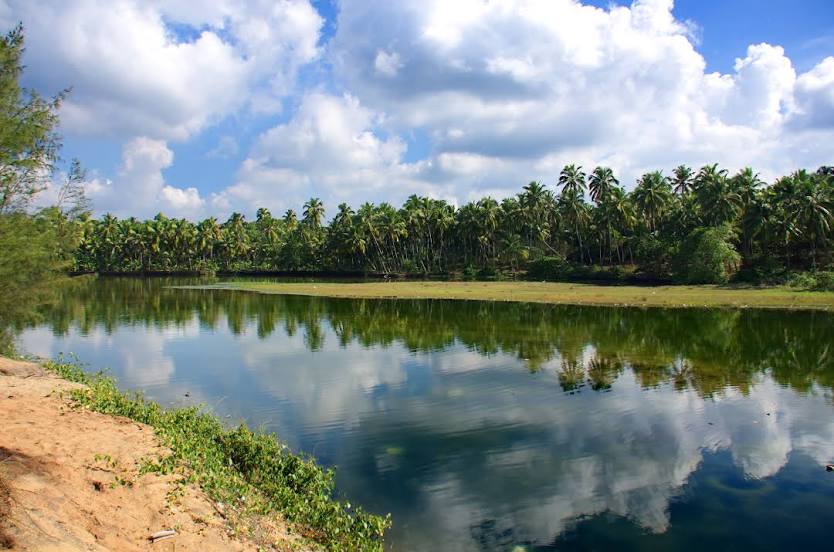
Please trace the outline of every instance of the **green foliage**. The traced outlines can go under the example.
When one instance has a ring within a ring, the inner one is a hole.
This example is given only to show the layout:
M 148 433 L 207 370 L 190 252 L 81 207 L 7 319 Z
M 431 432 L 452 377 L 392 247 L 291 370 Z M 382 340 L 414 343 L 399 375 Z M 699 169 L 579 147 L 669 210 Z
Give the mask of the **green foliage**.
M 741 257 L 732 244 L 733 230 L 730 225 L 726 224 L 721 226 L 708 228 L 699 228 L 690 233 L 682 243 L 675 260 L 675 271 L 678 279 L 683 282 L 697 284 L 720 284 L 727 283 L 739 269 Z
M 531 261 L 528 265 L 527 274 L 529 279 L 551 281 L 558 281 L 566 279 L 572 275 L 572 267 L 568 261 L 563 257 L 557 256 L 545 256 Z
M 821 271 L 816 273 L 815 277 L 816 281 L 813 289 L 819 291 L 834 291 L 834 271 Z
M 60 94 L 51 100 L 45 100 L 36 93 L 21 88 L 18 82 L 23 70 L 22 60 L 23 50 L 23 29 L 19 26 L 0 39 L 0 215 L 21 210 L 28 206 L 35 195 L 45 187 L 52 172 L 61 140 L 56 131 L 58 124 L 58 110 L 65 94 Z
M 46 368 L 67 380 L 85 384 L 84 388 L 72 392 L 72 398 L 80 404 L 97 412 L 125 417 L 152 426 L 163 444 L 172 449 L 173 455 L 155 463 L 151 462 L 143 466 L 143 472 L 173 473 L 179 470 L 187 473 L 187 480 L 199 484 L 211 497 L 244 518 L 247 513 L 269 514 L 280 513 L 290 521 L 298 524 L 306 536 L 324 545 L 330 550 L 344 551 L 363 550 L 382 550 L 384 530 L 390 526 L 390 516 L 380 517 L 334 499 L 334 472 L 319 467 L 313 459 L 292 453 L 272 435 L 251 431 L 243 425 L 227 431 L 216 417 L 195 408 L 164 410 L 158 404 L 147 401 L 139 394 L 127 394 L 118 390 L 113 379 L 100 375 L 88 375 L 78 365 L 60 362 L 46 363 Z
M 645 234 L 638 237 L 635 241 L 635 257 L 641 272 L 649 278 L 662 279 L 669 279 L 671 272 L 671 265 L 675 252 L 675 245 L 668 240 L 664 239 L 652 234 Z
M 817 272 L 804 272 L 792 274 L 789 280 L 789 284 L 793 287 L 809 290 L 818 291 L 834 291 L 834 271 L 821 271 Z
M 71 224 L 56 209 L 48 209 L 33 215 L 22 213 L 11 213 L 0 216 L 0 354 L 9 354 L 13 351 L 12 329 L 35 318 L 37 307 L 54 299 L 58 290 L 67 283 L 65 270 L 70 267 L 74 246 Z
M 670 280 L 677 251 L 694 230 L 730 225 L 735 233 L 748 280 L 756 278 L 756 266 L 774 262 L 785 272 L 828 265 L 834 258 L 833 225 L 834 186 L 827 171 L 798 171 L 767 187 L 749 167 L 732 176 L 716 165 L 706 165 L 696 173 L 687 166 L 676 167 L 670 180 L 658 170 L 644 174 L 630 193 L 625 190 L 608 167 L 595 167 L 587 180 L 581 166 L 567 165 L 560 173 L 557 192 L 540 182 L 529 182 L 519 193 L 500 202 L 487 197 L 456 208 L 445 201 L 413 195 L 398 209 L 387 203 L 362 205 L 356 210 L 343 203 L 329 224 L 323 220 L 323 205 L 316 197 L 304 204 L 302 220 L 291 209 L 281 218 L 274 218 L 265 208 L 258 211 L 257 220 L 249 222 L 237 212 L 222 224 L 212 218 L 196 223 L 181 219 L 169 219 L 160 214 L 150 221 L 118 220 L 109 215 L 84 224 L 82 241 L 76 255 L 76 268 L 81 271 L 118 272 L 163 271 L 339 271 L 434 275 L 456 273 L 514 274 L 529 269 L 535 273 L 543 269 L 535 260 L 546 257 L 563 257 L 577 276 L 598 278 L 607 271 L 594 268 L 618 266 L 626 272 L 636 264 L 645 278 Z M 594 203 L 585 200 L 586 187 Z

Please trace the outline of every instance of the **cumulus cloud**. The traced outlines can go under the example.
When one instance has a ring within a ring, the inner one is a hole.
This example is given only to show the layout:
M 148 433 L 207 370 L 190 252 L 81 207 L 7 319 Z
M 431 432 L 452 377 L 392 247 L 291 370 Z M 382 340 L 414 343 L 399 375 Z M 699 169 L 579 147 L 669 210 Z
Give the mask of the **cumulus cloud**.
M 831 130 L 834 126 L 834 57 L 827 57 L 822 62 L 806 73 L 802 74 L 797 81 L 796 95 L 797 109 L 797 120 L 800 124 L 810 128 Z
M 307 0 L 231 2 L 157 0 L 152 2 L 83 0 L 71 3 L 0 0 L 0 22 L 9 25 L 21 18 L 27 26 L 29 71 L 41 90 L 55 90 L 71 82 L 76 86 L 62 116 L 70 132 L 172 141 L 188 140 L 231 114 L 247 110 L 263 129 L 261 114 L 281 113 L 280 122 L 257 137 L 228 186 L 213 192 L 210 207 L 217 211 L 298 208 L 309 196 L 320 196 L 330 208 L 341 201 L 398 201 L 415 192 L 461 203 L 487 194 L 506 197 L 534 178 L 552 184 L 564 163 L 611 165 L 628 188 L 647 170 L 718 162 L 733 171 L 750 164 L 768 180 L 802 166 L 813 167 L 834 159 L 834 57 L 800 74 L 779 45 L 751 44 L 727 74 L 707 72 L 691 22 L 675 19 L 672 0 L 637 0 L 630 6 L 593 7 L 574 0 L 445 1 L 441 0 L 342 0 L 333 38 L 320 45 L 323 20 Z M 196 194 L 167 193 L 167 201 L 195 206 Z M 216 154 L 222 158 L 229 145 L 220 143 Z
M 98 211 L 111 213 L 121 216 L 151 216 L 160 211 L 169 216 L 186 217 L 194 218 L 202 213 L 204 201 L 195 187 L 179 188 L 166 184 L 162 171 L 173 163 L 174 155 L 165 142 L 144 137 L 139 137 L 126 144 L 123 150 L 122 163 L 115 180 L 94 179 L 86 183 L 85 190 L 87 195 L 94 203 Z
M 419 178 L 420 167 L 401 162 L 406 146 L 398 136 L 384 136 L 375 132 L 381 119 L 351 95 L 336 96 L 314 91 L 304 96 L 298 109 L 290 121 L 272 128 L 260 135 L 240 169 L 236 183 L 212 198 L 213 207 L 223 212 L 236 207 L 250 212 L 261 206 L 279 211 L 288 208 L 298 208 L 310 196 L 324 196 L 332 206 L 344 200 L 353 204 L 366 200 L 427 190 L 429 186 Z
M 244 106 L 275 110 L 281 97 L 291 91 L 298 68 L 316 57 L 318 35 L 322 19 L 306 0 L 234 2 L 141 2 L 132 0 L 60 2 L 7 0 L 0 11 L 0 23 L 7 28 L 22 20 L 26 28 L 28 77 L 42 90 L 58 90 L 70 84 L 74 88 L 62 111 L 62 122 L 67 132 L 130 138 L 137 136 L 183 140 Z M 188 34 L 180 35 L 175 31 L 184 27 Z
M 691 24 L 674 19 L 670 0 L 642 0 L 629 7 L 595 8 L 572 0 L 489 2 L 342 2 L 337 33 L 328 49 L 338 80 L 365 109 L 385 116 L 369 127 L 401 136 L 418 127 L 430 137 L 432 152 L 417 176 L 421 182 L 463 201 L 490 189 L 507 195 L 533 177 L 551 181 L 565 162 L 612 164 L 629 186 L 643 171 L 685 162 L 695 165 L 716 161 L 735 169 L 750 163 L 768 177 L 829 158 L 834 150 L 827 142 L 805 137 L 791 129 L 801 117 L 830 131 L 832 61 L 827 61 L 799 77 L 781 47 L 764 44 L 751 45 L 730 74 L 708 73 L 692 39 Z M 311 177 L 311 185 L 335 191 L 319 172 Z M 298 127 L 282 126 L 284 134 Z M 365 172 L 365 180 L 378 175 Z M 392 197 L 389 189 L 380 199 Z

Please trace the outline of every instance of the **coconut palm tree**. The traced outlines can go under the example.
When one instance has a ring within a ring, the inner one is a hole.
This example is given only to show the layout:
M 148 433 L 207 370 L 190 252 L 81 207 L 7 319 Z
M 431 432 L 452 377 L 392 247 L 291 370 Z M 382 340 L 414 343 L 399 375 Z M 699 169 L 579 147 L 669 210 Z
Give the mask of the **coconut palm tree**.
M 617 186 L 619 182 L 615 177 L 611 168 L 607 167 L 596 167 L 589 178 L 589 189 L 591 198 L 595 203 L 599 204 L 605 200 L 613 188 Z
M 634 203 L 638 210 L 645 218 L 648 230 L 653 233 L 657 230 L 658 224 L 671 202 L 672 198 L 670 184 L 660 171 L 655 171 L 644 174 L 641 178 L 632 194 Z
M 571 189 L 573 190 L 561 195 L 559 201 L 559 208 L 562 219 L 565 221 L 566 226 L 572 230 L 577 242 L 579 262 L 584 262 L 584 247 L 582 237 L 590 221 L 590 215 L 588 207 L 578 189 Z
M 313 228 L 319 228 L 321 227 L 325 211 L 323 204 L 319 198 L 311 198 L 304 204 L 303 217 L 303 222 Z
M 575 193 L 584 193 L 585 189 L 586 189 L 585 174 L 582 170 L 582 167 L 571 164 L 565 166 L 560 173 L 559 179 L 559 183 L 562 187 L 562 194 Z
M 678 165 L 673 171 L 672 183 L 674 190 L 674 192 L 680 196 L 688 195 L 692 190 L 694 179 L 693 169 L 685 165 Z

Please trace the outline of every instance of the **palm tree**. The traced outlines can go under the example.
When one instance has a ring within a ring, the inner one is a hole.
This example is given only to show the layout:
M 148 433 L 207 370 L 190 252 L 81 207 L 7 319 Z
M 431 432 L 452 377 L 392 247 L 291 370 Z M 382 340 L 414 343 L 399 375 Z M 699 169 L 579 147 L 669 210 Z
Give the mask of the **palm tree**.
M 716 171 L 714 165 L 701 170 L 698 177 L 695 193 L 701 212 L 703 220 L 711 226 L 717 226 L 727 222 L 734 221 L 741 210 L 742 198 L 730 183 L 726 175 L 727 170 Z
M 834 210 L 834 201 L 822 184 L 822 178 L 817 175 L 812 176 L 802 169 L 792 176 L 795 182 L 797 193 L 789 208 L 789 214 L 794 221 L 796 226 L 801 229 L 800 234 L 808 240 L 811 246 L 812 254 L 812 265 L 815 270 L 817 266 L 817 247 L 819 243 L 827 238 L 833 224 L 832 217 Z
M 563 186 L 562 194 L 575 193 L 584 193 L 586 187 L 585 178 L 585 174 L 582 170 L 581 166 L 578 167 L 572 164 L 565 166 L 562 170 L 559 177 L 559 184 Z
M 587 227 L 590 220 L 590 216 L 588 208 L 581 193 L 576 188 L 571 191 L 562 194 L 559 200 L 559 204 L 561 215 L 566 224 L 572 229 L 577 241 L 580 262 L 584 262 L 584 249 L 582 237 L 584 231 Z
M 614 186 L 609 192 L 602 202 L 595 211 L 600 226 L 606 229 L 606 243 L 610 263 L 612 252 L 612 235 L 615 233 L 620 236 L 632 228 L 635 221 L 632 207 L 624 190 L 618 186 Z M 620 240 L 617 241 L 616 248 L 619 261 L 622 262 L 623 258 L 620 246 Z
M 674 192 L 680 196 L 688 195 L 692 190 L 693 182 L 694 184 L 693 175 L 693 170 L 689 167 L 685 165 L 678 165 L 673 171 L 673 175 L 672 183 L 674 188 Z
M 304 204 L 303 217 L 303 222 L 314 228 L 318 228 L 321 226 L 324 215 L 324 206 L 319 198 L 311 198 Z
M 539 182 L 531 182 L 525 186 L 519 196 L 519 201 L 524 217 L 527 241 L 528 245 L 532 245 L 536 242 L 540 243 L 544 243 L 547 239 L 549 235 L 549 229 L 546 223 L 548 206 L 552 203 L 552 198 L 550 192 Z
M 632 194 L 633 200 L 636 207 L 646 219 L 649 232 L 655 232 L 659 221 L 666 211 L 672 199 L 670 184 L 660 171 L 653 171 L 642 176 Z
M 606 199 L 613 188 L 620 183 L 615 177 L 611 168 L 607 167 L 596 167 L 589 178 L 589 187 L 591 198 L 594 202 L 598 204 L 602 202 Z
M 746 260 L 752 257 L 753 242 L 754 236 L 763 229 L 764 215 L 760 198 L 760 189 L 764 184 L 759 177 L 759 173 L 754 173 L 751 167 L 745 167 L 730 179 L 730 186 L 738 198 L 738 203 L 740 211 L 742 236 L 741 240 L 742 252 Z
M 294 210 L 288 209 L 285 214 L 283 218 L 285 225 L 289 231 L 294 230 L 297 225 L 298 221 L 297 216 Z
M 235 211 L 222 226 L 224 237 L 224 244 L 227 255 L 226 261 L 228 265 L 240 262 L 245 261 L 249 250 L 249 237 L 245 225 L 245 216 Z
M 197 230 L 197 247 L 203 259 L 206 260 L 206 254 L 209 260 L 214 260 L 214 251 L 215 245 L 222 239 L 222 233 L 217 221 L 214 217 L 210 217 L 198 223 Z
M 529 251 L 524 245 L 518 234 L 511 234 L 503 239 L 502 242 L 503 256 L 508 261 L 513 272 L 517 271 L 518 267 L 521 262 L 526 261 L 529 255 Z

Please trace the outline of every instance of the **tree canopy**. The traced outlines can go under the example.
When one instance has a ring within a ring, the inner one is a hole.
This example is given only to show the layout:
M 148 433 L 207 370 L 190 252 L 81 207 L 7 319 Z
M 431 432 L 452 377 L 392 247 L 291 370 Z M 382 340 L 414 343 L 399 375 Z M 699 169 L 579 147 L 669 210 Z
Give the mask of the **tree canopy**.
M 499 201 L 489 196 L 457 207 L 443 200 L 411 195 L 398 209 L 390 204 L 339 205 L 334 217 L 326 224 L 322 202 L 314 197 L 303 206 L 301 220 L 292 209 L 280 218 L 261 208 L 254 222 L 235 212 L 224 223 L 211 218 L 196 223 L 159 214 L 151 220 L 118 219 L 110 215 L 84 222 L 81 245 L 76 254 L 77 271 L 121 272 L 201 270 L 242 271 L 340 271 L 429 274 L 457 271 L 483 275 L 534 268 L 539 275 L 543 266 L 576 267 L 636 270 L 649 278 L 719 283 L 732 278 L 738 269 L 765 273 L 826 267 L 832 263 L 834 179 L 826 166 L 812 172 L 799 170 L 767 186 L 750 167 L 731 176 L 716 164 L 696 170 L 681 164 L 667 177 L 660 170 L 645 173 L 628 192 L 609 167 L 594 167 L 587 182 L 582 166 L 567 165 L 550 186 L 534 180 L 512 197 Z

